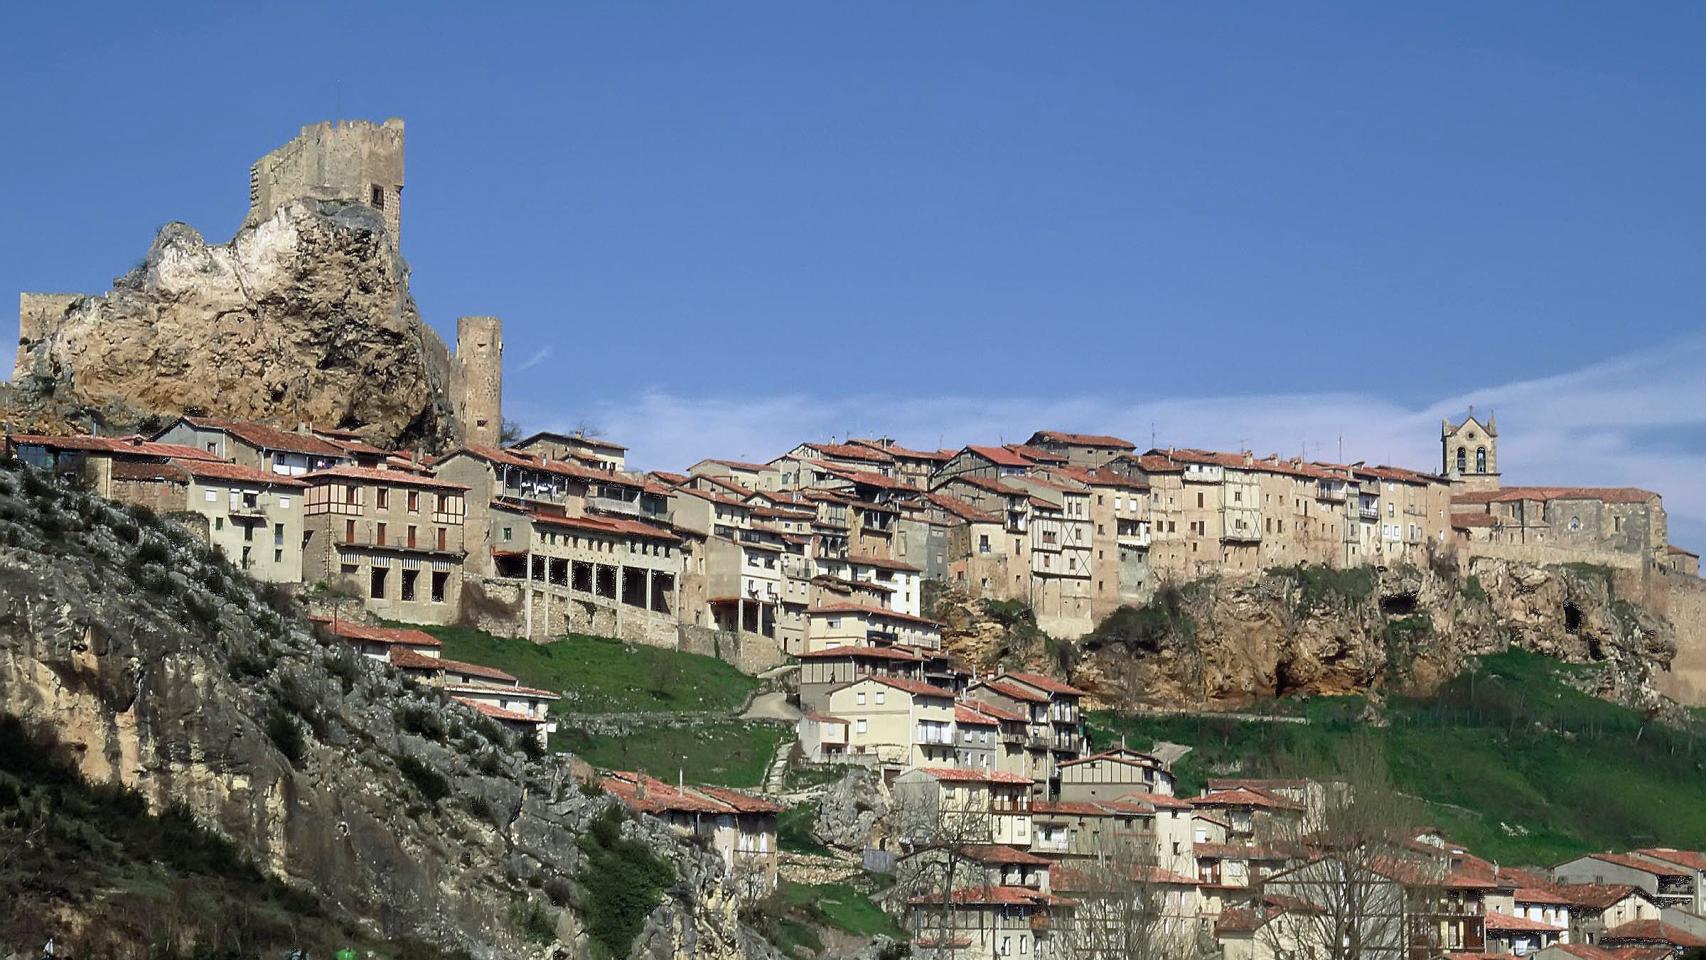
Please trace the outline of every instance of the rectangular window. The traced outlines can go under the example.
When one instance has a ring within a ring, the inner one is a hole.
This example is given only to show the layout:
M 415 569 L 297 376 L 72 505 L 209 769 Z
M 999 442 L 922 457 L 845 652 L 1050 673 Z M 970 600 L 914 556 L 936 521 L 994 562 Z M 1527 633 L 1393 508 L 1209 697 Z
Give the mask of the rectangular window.
M 345 527 L 344 542 L 349 543 L 354 542 L 356 537 L 356 521 L 348 518 L 345 522 Z
M 436 545 L 438 550 L 442 552 L 447 550 L 447 530 L 441 527 L 436 529 Z
M 280 509 L 289 509 L 291 506 L 291 498 L 288 496 L 282 496 L 278 498 Z
M 244 540 L 247 541 L 253 541 L 254 526 L 251 524 L 243 524 Z
M 419 492 L 411 490 L 407 494 L 407 510 L 412 513 L 419 513 Z
M 370 573 L 370 599 L 384 599 L 386 595 L 386 581 L 388 572 L 386 568 L 374 567 Z
M 388 508 L 389 492 L 388 488 L 381 487 L 376 489 L 376 507 L 382 510 Z
M 865 719 L 858 719 L 856 722 L 856 732 L 860 734 L 866 733 L 868 728 L 868 721 Z
M 502 528 L 501 535 L 503 541 L 508 542 L 513 539 L 512 528 L 507 526 Z
M 378 522 L 375 526 L 375 542 L 379 545 L 385 545 L 387 541 L 387 525 L 383 522 Z
M 274 543 L 276 548 L 284 544 L 284 526 L 281 522 L 274 525 Z
M 879 705 L 884 705 L 886 702 L 886 691 L 880 690 L 875 692 L 875 703 Z
M 406 541 L 408 547 L 413 548 L 417 547 L 417 528 L 413 524 L 406 527 Z
M 215 490 L 209 489 L 204 492 L 204 498 L 206 502 L 216 502 L 218 498 Z
M 402 570 L 401 575 L 401 600 L 406 601 L 412 601 L 416 599 L 416 584 L 419 570 Z
M 434 571 L 431 576 L 431 602 L 436 603 L 442 603 L 446 601 L 447 586 L 449 578 L 449 571 Z

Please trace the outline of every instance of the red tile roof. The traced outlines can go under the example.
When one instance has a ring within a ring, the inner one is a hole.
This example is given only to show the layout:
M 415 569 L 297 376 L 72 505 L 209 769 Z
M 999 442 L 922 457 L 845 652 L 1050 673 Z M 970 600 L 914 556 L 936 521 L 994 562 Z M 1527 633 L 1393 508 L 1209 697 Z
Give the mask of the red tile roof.
M 1682 928 L 1658 919 L 1644 919 L 1630 922 L 1603 930 L 1600 935 L 1601 944 L 1617 941 L 1641 941 L 1666 943 L 1682 948 L 1706 947 L 1706 939 Z
M 768 801 L 726 788 L 694 785 L 680 789 L 643 773 L 624 771 L 614 771 L 604 777 L 601 784 L 605 790 L 631 808 L 644 813 L 678 812 L 716 814 L 737 813 L 777 813 L 781 808 Z
M 929 627 L 940 627 L 940 623 L 920 617 L 898 612 L 892 610 L 847 602 L 838 602 L 811 608 L 807 611 L 808 615 L 831 615 L 835 614 L 858 615 L 869 617 L 877 617 L 907 622 Z
M 893 463 L 894 457 L 886 452 L 872 448 L 851 444 L 808 443 L 802 445 L 827 457 L 876 463 Z
M 1156 809 L 1190 810 L 1195 806 L 1193 801 L 1167 794 L 1139 791 L 1131 791 L 1114 799 L 1113 804 L 1134 804 L 1147 806 Z
M 518 678 L 502 670 L 492 667 L 455 660 L 441 658 L 437 661 L 445 671 L 513 683 L 518 682 Z M 538 691 L 545 693 L 549 691 Z
M 1198 880 L 1155 865 L 1138 864 L 1111 864 L 1103 875 L 1085 867 L 1056 862 L 1050 869 L 1051 888 L 1079 894 L 1124 891 L 1130 894 L 1129 883 L 1153 884 L 1197 887 Z
M 1057 766 L 1064 767 L 1102 761 L 1115 762 L 1145 768 L 1158 768 L 1162 765 L 1157 758 L 1140 752 L 1122 749 L 1113 749 L 1061 762 Z
M 978 509 L 962 499 L 941 493 L 930 493 L 925 495 L 925 499 L 960 520 L 973 523 L 1002 523 L 1001 517 Z
M 543 724 L 548 722 L 545 718 L 535 717 L 531 715 L 508 710 L 478 701 L 462 697 L 451 697 L 457 702 L 469 707 L 486 716 L 505 721 L 534 724 Z
M 1004 444 L 1003 448 L 1033 463 L 1040 464 L 1065 464 L 1070 461 L 1066 456 L 1040 447 L 1035 447 L 1024 444 Z
M 441 668 L 439 658 L 427 656 L 401 645 L 387 647 L 386 654 L 391 665 L 400 669 L 409 670 L 426 670 L 436 672 Z
M 677 534 L 645 522 L 604 515 L 587 515 L 576 517 L 533 511 L 528 513 L 533 522 L 549 526 L 561 527 L 608 535 L 645 538 L 676 542 L 681 539 Z
M 406 471 L 348 466 L 340 466 L 306 474 L 301 478 L 311 484 L 338 479 L 409 486 L 463 492 L 467 490 L 465 486 L 435 477 L 418 475 Z
M 1642 848 L 1634 852 L 1642 856 L 1682 866 L 1691 870 L 1706 871 L 1706 853 L 1670 848 Z
M 1570 906 L 1590 909 L 1603 910 L 1631 896 L 1635 896 L 1650 899 L 1642 888 L 1626 884 L 1585 884 L 1562 883 L 1554 885 L 1551 889 L 1566 900 Z
M 822 650 L 803 653 L 798 655 L 802 659 L 815 659 L 848 657 L 856 659 L 880 659 L 913 662 L 922 662 L 923 658 L 914 654 L 888 647 L 872 646 L 843 645 Z
M 999 727 L 999 721 L 993 717 L 967 705 L 962 701 L 956 701 L 955 706 L 955 722 L 961 725 Z
M 184 421 L 199 429 L 218 430 L 254 448 L 327 457 L 341 457 L 346 455 L 343 449 L 321 438 L 297 433 L 258 423 L 226 420 L 217 418 L 184 416 Z
M 1485 927 L 1488 931 L 1541 932 L 1562 933 L 1565 928 L 1524 917 L 1520 917 L 1495 911 L 1488 911 L 1485 917 Z
M 1454 528 L 1493 527 L 1502 525 L 1499 517 L 1486 513 L 1467 513 L 1453 512 L 1451 516 L 1451 524 Z
M 1124 450 L 1135 450 L 1135 444 L 1115 436 L 1074 433 L 1061 431 L 1046 430 L 1036 432 L 1030 439 L 1030 443 L 1045 442 L 1053 442 L 1071 445 L 1102 447 L 1112 447 Z
M 1053 861 L 1011 846 L 996 844 L 966 844 L 960 848 L 962 854 L 976 863 L 1034 866 L 1049 866 Z
M 1243 787 L 1211 792 L 1191 799 L 1196 806 L 1225 807 L 1233 807 L 1246 806 L 1273 809 L 1298 810 L 1302 809 L 1299 805 L 1288 800 Z
M 862 682 L 869 681 L 904 691 L 915 695 L 954 700 L 953 691 L 918 680 L 877 675 L 869 675 L 842 685 L 842 688 Z
M 952 458 L 953 451 L 929 451 L 907 448 L 891 442 L 883 443 L 868 439 L 854 438 L 850 443 L 887 453 L 898 459 L 921 459 L 942 462 Z
M 1654 876 L 1665 876 L 1684 875 L 1695 869 L 1675 862 L 1657 863 L 1645 858 L 1629 854 L 1607 853 L 1588 854 L 1590 858 Z
M 138 435 L 101 437 L 85 435 L 58 436 L 20 433 L 9 437 L 14 444 L 41 446 L 59 450 L 77 450 L 144 457 L 195 460 L 222 461 L 222 458 L 193 446 L 145 440 Z
M 837 562 L 842 562 L 852 566 L 867 566 L 879 569 L 886 569 L 901 572 L 922 573 L 921 568 L 905 562 L 883 557 L 851 557 L 837 558 Z
M 1023 887 L 1005 886 L 984 886 L 952 890 L 950 898 L 952 902 L 958 904 L 1044 907 L 1052 903 L 1070 905 L 1071 901 L 1064 900 Z M 909 902 L 916 905 L 923 905 L 942 902 L 943 898 L 941 892 L 911 897 Z
M 351 640 L 361 640 L 385 644 L 435 648 L 442 646 L 440 639 L 416 629 L 373 626 L 340 619 L 336 621 L 329 617 L 311 616 L 309 620 L 328 629 L 332 635 Z
M 865 471 L 825 464 L 823 468 L 826 472 L 859 485 L 871 486 L 890 490 L 901 489 L 908 490 L 912 489 L 911 484 L 901 480 Z
M 1597 500 L 1604 503 L 1643 503 L 1660 495 L 1640 488 L 1626 487 L 1558 487 L 1528 486 L 1524 487 L 1505 487 L 1497 490 L 1471 491 L 1452 495 L 1453 504 L 1479 504 L 1528 500 L 1548 501 L 1555 500 Z
M 995 771 L 937 767 L 917 767 L 916 770 L 940 781 L 951 782 L 972 782 L 1028 785 L 1034 783 L 1031 778 L 1015 773 Z
M 174 460 L 170 462 L 197 479 L 298 488 L 306 488 L 308 484 L 299 479 L 221 461 L 195 460 Z
M 1032 461 L 1023 456 L 1003 447 L 994 446 L 967 445 L 962 452 L 967 451 L 990 461 L 998 466 L 1021 467 L 1028 467 L 1032 465 Z

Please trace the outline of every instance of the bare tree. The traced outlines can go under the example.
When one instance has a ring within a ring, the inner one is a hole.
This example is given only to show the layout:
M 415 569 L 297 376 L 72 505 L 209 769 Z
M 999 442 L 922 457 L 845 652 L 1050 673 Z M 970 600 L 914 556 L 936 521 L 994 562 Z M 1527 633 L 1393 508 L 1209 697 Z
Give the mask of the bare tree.
M 915 957 L 951 956 L 960 933 L 971 929 L 960 922 L 960 891 L 990 886 L 988 875 L 975 859 L 975 849 L 993 840 L 995 812 L 989 791 L 982 792 L 987 802 L 965 800 L 966 794 L 951 794 L 936 779 L 896 784 L 890 817 L 892 833 L 900 843 L 905 854 L 897 861 L 894 894 L 904 900 L 914 939 Z
M 1054 875 L 1054 893 L 1072 900 L 1075 904 L 1052 945 L 1053 955 L 1067 960 L 1191 960 L 1211 953 L 1198 919 L 1197 890 L 1193 879 L 1174 874 L 1157 864 L 1152 845 L 1138 838 L 1111 836 L 1097 843 L 1093 856 L 1080 861 L 1067 861 Z
M 1264 844 L 1294 851 L 1303 862 L 1263 879 L 1258 886 L 1257 908 L 1275 913 L 1258 931 L 1258 938 L 1275 956 L 1295 960 L 1402 960 L 1421 931 L 1413 907 L 1435 900 L 1446 871 L 1445 860 L 1414 850 L 1409 835 L 1420 821 L 1418 805 L 1392 787 L 1379 741 L 1365 735 L 1352 740 L 1340 754 L 1338 766 L 1343 782 L 1331 783 L 1321 796 L 1319 816 L 1278 819 L 1265 825 Z

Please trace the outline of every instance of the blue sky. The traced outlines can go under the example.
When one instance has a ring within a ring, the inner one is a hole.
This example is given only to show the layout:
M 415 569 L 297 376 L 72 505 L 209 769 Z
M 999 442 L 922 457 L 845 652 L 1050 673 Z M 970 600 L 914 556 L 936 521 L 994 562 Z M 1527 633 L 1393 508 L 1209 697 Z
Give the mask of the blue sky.
M 1681 536 L 1706 537 L 1706 390 L 1698 376 L 1706 263 L 1706 67 L 1706 6 L 1677 4 L 1185 5 L 1181 4 L 603 4 L 30 5 L 0 13 L 0 80 L 11 148 L 1 152 L 0 289 L 104 291 L 172 218 L 227 240 L 245 211 L 247 164 L 312 120 L 402 115 L 409 123 L 404 242 L 423 316 L 447 333 L 460 313 L 497 313 L 507 324 L 506 410 L 530 428 L 593 422 L 631 445 L 641 466 L 678 467 L 703 455 L 770 457 L 804 435 L 889 432 L 917 445 L 1020 436 L 1042 426 L 1120 433 L 1138 441 L 1337 454 L 1429 466 L 1437 456 L 1437 416 L 1474 400 L 1499 407 L 1508 480 L 1647 484 L 1665 493 Z

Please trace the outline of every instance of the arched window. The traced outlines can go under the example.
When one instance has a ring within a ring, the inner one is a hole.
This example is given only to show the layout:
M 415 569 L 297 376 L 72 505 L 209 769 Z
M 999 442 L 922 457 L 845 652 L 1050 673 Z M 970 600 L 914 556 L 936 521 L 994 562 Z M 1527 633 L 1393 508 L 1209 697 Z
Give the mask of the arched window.
M 1481 447 L 1477 449 L 1476 460 L 1476 471 L 1479 473 L 1487 473 L 1487 451 L 1485 447 Z
M 1466 448 L 1460 446 L 1457 450 L 1456 457 L 1456 468 L 1459 473 L 1467 472 L 1467 455 Z

